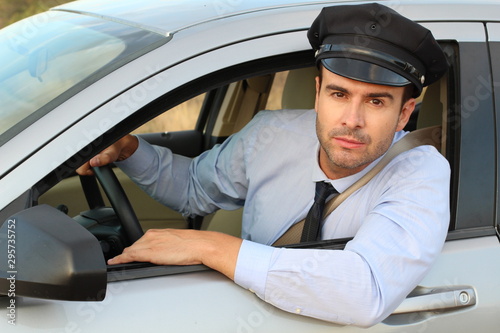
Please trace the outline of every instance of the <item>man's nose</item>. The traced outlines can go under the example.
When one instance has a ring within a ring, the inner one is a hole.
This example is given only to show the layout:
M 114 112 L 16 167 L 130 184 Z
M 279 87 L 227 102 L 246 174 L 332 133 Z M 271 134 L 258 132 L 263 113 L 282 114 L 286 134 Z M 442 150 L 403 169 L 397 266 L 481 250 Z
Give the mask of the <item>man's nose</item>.
M 364 112 L 361 104 L 353 101 L 346 106 L 343 113 L 343 118 L 342 125 L 351 128 L 360 128 L 364 127 L 365 123 L 364 116 Z

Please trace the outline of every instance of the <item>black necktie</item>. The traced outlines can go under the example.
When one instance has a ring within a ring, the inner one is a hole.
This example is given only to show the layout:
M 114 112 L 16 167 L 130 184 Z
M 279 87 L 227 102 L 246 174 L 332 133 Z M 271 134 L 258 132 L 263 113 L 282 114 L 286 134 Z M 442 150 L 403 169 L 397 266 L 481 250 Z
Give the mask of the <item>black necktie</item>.
M 316 186 L 314 202 L 306 217 L 303 230 L 302 232 L 301 241 L 302 242 L 314 241 L 318 239 L 320 235 L 320 226 L 322 221 L 324 208 L 326 199 L 331 195 L 338 192 L 331 184 L 321 181 L 316 183 Z

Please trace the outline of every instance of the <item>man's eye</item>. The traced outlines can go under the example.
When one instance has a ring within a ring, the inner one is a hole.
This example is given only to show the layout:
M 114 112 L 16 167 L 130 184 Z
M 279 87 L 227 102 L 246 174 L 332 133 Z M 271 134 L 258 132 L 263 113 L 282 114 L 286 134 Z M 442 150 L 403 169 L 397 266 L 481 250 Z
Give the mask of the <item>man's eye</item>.
M 340 92 L 334 92 L 333 91 L 332 96 L 338 98 L 342 98 L 346 95 L 344 93 Z
M 378 106 L 383 105 L 383 101 L 378 99 L 373 99 L 369 102 L 372 104 Z

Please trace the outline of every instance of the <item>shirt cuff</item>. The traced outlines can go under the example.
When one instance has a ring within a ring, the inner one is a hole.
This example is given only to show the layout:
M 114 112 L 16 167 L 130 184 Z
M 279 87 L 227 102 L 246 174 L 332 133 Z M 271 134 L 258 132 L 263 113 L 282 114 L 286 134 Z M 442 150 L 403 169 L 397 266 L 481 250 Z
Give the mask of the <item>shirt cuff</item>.
M 272 255 L 275 249 L 273 247 L 245 240 L 244 240 L 240 248 L 236 265 L 234 281 L 243 288 L 248 289 L 252 292 L 256 293 L 259 297 L 264 298 L 267 278 Z
M 139 143 L 138 147 L 134 153 L 126 159 L 122 161 L 114 163 L 126 174 L 132 178 L 138 178 L 145 173 L 154 161 L 156 154 L 154 147 L 146 142 L 143 138 L 137 137 Z

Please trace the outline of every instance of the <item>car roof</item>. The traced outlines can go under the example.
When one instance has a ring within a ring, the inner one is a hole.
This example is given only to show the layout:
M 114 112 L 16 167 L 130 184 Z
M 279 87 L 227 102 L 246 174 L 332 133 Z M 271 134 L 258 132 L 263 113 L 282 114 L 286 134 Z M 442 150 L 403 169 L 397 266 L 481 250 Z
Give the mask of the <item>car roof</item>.
M 79 0 L 55 7 L 53 10 L 69 12 L 92 16 L 133 26 L 167 36 L 184 29 L 201 24 L 234 16 L 280 8 L 314 5 L 328 5 L 366 2 L 368 1 L 342 0 L 305 1 L 301 0 L 254 0 L 250 1 L 236 0 L 220 0 L 216 1 L 196 0 L 119 0 Z M 421 6 L 426 4 L 450 6 L 462 5 L 467 6 L 474 6 L 474 10 L 464 10 L 448 14 L 450 18 L 444 17 L 449 10 L 439 12 L 439 19 L 491 21 L 499 21 L 495 11 L 491 11 L 487 5 L 498 5 L 498 0 L 455 0 L 425 1 L 401 0 L 397 2 L 391 1 L 378 1 L 387 3 L 388 6 L 397 7 L 404 4 Z M 435 15 L 426 11 L 428 17 L 414 17 L 413 19 L 427 20 L 438 19 Z
M 227 17 L 290 6 L 330 3 L 333 1 L 275 0 L 254 0 L 250 1 L 234 0 L 207 1 L 199 0 L 139 0 L 88 0 L 86 1 L 74 1 L 54 8 L 53 10 L 72 12 L 101 18 L 139 27 L 143 29 L 157 32 L 164 35 L 168 35 L 193 26 Z M 356 0 L 348 0 L 343 2 L 351 2 Z

